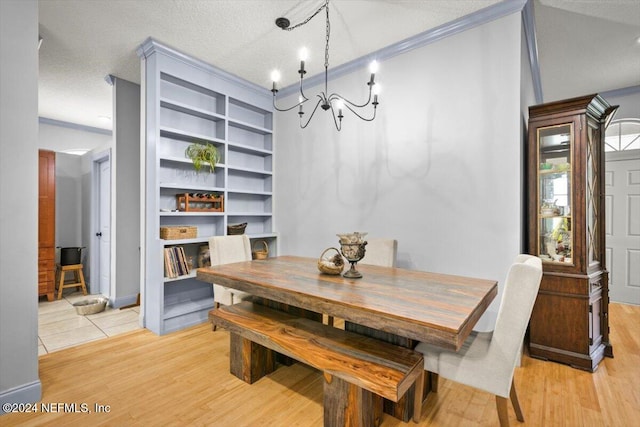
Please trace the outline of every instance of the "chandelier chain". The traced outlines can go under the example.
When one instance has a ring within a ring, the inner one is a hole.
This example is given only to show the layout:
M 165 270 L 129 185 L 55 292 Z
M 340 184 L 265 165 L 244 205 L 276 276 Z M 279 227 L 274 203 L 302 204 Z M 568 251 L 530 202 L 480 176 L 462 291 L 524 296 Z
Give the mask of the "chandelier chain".
M 326 35 L 325 42 L 326 40 L 325 51 L 325 69 L 328 69 L 329 65 L 329 50 L 330 30 L 329 9 L 329 0 L 326 0 L 325 6 L 326 8 Z
M 293 26 L 288 27 L 283 29 L 287 31 L 291 31 L 302 26 L 306 24 L 317 15 L 325 8 L 328 8 L 328 0 L 326 0 L 325 4 L 324 4 L 319 8 L 310 16 L 303 21 Z

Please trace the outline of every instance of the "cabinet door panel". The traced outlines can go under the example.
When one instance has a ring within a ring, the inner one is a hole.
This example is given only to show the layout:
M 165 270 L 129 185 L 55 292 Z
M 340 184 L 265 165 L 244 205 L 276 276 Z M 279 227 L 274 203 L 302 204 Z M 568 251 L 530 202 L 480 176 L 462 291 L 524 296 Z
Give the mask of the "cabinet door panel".
M 55 273 L 54 267 L 55 247 L 55 153 L 51 151 L 39 150 L 39 178 L 38 229 L 38 292 L 39 296 L 46 294 L 51 301 L 53 297 Z
M 50 151 L 40 150 L 39 155 L 39 210 L 38 214 L 39 222 L 39 247 L 55 247 L 55 153 Z
M 541 345 L 575 353 L 588 354 L 589 350 L 589 329 L 588 314 L 589 304 L 587 298 L 550 295 L 540 293 L 538 297 L 532 314 L 530 332 L 531 341 Z
M 594 351 L 602 342 L 602 299 L 598 298 L 590 303 L 589 324 L 589 335 L 590 353 Z

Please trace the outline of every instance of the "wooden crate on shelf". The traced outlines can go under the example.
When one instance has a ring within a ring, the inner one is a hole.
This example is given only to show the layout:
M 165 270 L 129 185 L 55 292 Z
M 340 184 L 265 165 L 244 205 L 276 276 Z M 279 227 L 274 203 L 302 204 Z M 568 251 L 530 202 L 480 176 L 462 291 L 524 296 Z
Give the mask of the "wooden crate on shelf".
M 197 226 L 161 226 L 160 229 L 160 238 L 166 240 L 175 240 L 195 238 L 197 237 Z
M 177 201 L 177 207 L 179 211 L 190 212 L 224 212 L 224 196 L 217 194 L 198 194 L 196 195 L 188 193 L 176 195 Z

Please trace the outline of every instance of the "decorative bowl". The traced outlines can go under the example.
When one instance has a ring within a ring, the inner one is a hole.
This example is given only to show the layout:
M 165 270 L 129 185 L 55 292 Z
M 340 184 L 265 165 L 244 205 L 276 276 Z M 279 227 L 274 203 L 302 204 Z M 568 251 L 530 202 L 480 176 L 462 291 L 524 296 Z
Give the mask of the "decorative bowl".
M 107 303 L 108 303 L 108 299 L 100 297 L 98 298 L 93 298 L 86 300 L 80 301 L 73 304 L 74 308 L 75 308 L 78 315 L 86 315 L 95 314 L 104 311 Z
M 369 233 L 365 232 L 353 232 L 355 233 L 337 234 L 339 238 L 339 242 L 342 244 L 356 244 L 363 243 L 365 236 Z

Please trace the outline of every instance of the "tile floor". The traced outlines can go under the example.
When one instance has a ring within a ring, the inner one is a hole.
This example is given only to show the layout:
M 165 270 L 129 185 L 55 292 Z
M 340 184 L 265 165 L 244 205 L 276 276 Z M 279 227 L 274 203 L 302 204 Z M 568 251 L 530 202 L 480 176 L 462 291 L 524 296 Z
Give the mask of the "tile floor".
M 62 299 L 49 302 L 44 298 L 39 301 L 38 312 L 38 354 L 42 355 L 66 348 L 130 331 L 140 329 L 138 317 L 139 318 L 140 306 L 121 310 L 108 307 L 103 312 L 91 315 L 78 315 L 72 304 L 89 297 L 84 295 L 80 292 L 65 292 Z

